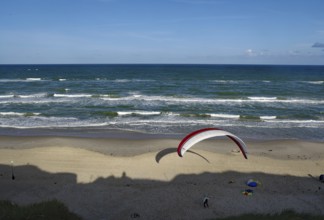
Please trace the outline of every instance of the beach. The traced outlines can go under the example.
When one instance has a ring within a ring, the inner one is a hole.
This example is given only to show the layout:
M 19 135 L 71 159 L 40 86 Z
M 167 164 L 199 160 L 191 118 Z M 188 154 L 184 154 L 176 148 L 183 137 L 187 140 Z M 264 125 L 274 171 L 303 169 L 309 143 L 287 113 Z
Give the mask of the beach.
M 324 142 L 315 142 L 295 140 L 246 141 L 248 149 L 248 160 L 244 158 L 233 141 L 221 138 L 206 140 L 197 144 L 181 158 L 177 154 L 176 150 L 181 139 L 173 138 L 95 138 L 38 136 L 1 136 L 0 141 L 0 199 L 23 205 L 54 199 L 61 201 L 73 212 L 85 219 L 209 219 L 251 213 L 277 213 L 287 209 L 314 214 L 324 214 L 324 184 L 319 181 L 319 175 L 324 173 Z M 257 187 L 250 187 L 245 184 L 250 179 L 258 181 Z M 203 196 L 209 196 L 209 208 L 203 208 Z M 245 195 L 241 192 L 247 189 L 253 190 L 253 195 Z

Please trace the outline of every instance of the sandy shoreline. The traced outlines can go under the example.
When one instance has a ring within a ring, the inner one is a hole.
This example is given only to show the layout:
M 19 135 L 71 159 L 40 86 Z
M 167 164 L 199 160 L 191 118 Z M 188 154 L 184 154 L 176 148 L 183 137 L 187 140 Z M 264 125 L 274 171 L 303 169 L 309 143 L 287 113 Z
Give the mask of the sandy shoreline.
M 195 153 L 187 153 L 183 158 L 179 158 L 175 151 L 181 139 L 140 139 L 136 140 L 47 137 L 0 137 L 0 199 L 8 199 L 21 205 L 55 198 L 61 201 L 85 219 L 131 219 L 132 213 L 138 213 L 141 219 L 208 219 L 251 212 L 258 213 L 273 213 L 286 209 L 317 214 L 324 214 L 324 185 L 318 181 L 318 176 L 324 173 L 324 143 L 318 143 L 298 141 L 248 141 L 249 159 L 245 160 L 240 154 L 235 152 L 237 146 L 227 139 L 207 140 L 191 149 Z M 241 192 L 248 188 L 245 183 L 250 178 L 259 180 L 263 184 L 255 188 L 253 196 L 244 196 Z M 211 196 L 209 210 L 202 208 L 202 199 L 204 195 Z M 13 167 L 15 180 L 11 179 Z

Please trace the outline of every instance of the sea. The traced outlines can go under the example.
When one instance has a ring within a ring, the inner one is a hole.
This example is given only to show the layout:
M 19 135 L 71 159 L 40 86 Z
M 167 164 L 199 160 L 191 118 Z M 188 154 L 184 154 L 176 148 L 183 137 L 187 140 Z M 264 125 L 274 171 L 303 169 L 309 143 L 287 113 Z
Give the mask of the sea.
M 211 127 L 224 129 L 244 139 L 262 140 L 285 139 L 292 139 L 316 141 L 324 141 L 324 66 L 278 65 L 139 65 L 0 65 L 0 135 L 23 136 L 42 136 L 113 137 L 139 137 L 181 137 L 198 129 Z

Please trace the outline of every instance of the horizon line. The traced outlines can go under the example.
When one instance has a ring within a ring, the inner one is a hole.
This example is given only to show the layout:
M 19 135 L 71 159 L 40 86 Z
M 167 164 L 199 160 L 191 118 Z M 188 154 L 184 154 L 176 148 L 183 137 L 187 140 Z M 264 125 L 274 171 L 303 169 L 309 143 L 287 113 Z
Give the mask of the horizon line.
M 220 64 L 206 63 L 6 63 L 0 63 L 0 66 L 19 65 L 189 65 L 187 66 L 194 65 L 199 65 L 203 66 L 204 65 L 208 66 L 206 65 L 212 66 L 210 65 L 218 66 L 216 65 L 222 66 L 220 65 L 226 66 L 224 65 L 231 66 L 258 66 L 324 66 L 324 64 L 245 64 L 235 63 L 229 64 L 223 63 L 225 64 L 218 63 Z

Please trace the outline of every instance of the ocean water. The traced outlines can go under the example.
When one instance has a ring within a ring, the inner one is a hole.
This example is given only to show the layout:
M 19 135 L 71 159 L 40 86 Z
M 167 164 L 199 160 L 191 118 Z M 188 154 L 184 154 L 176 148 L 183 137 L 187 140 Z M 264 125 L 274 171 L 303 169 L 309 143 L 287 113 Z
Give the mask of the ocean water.
M 145 134 L 182 136 L 196 129 L 215 127 L 227 130 L 243 138 L 256 139 L 302 139 L 318 141 L 324 141 L 324 66 L 286 66 L 264 65 L 0 65 L 0 135 L 61 135 L 103 137 L 115 132 L 134 131 Z

